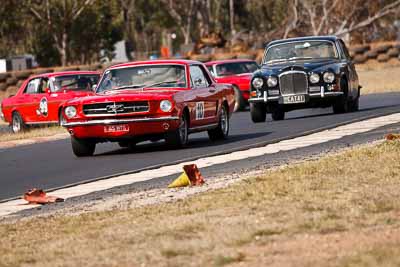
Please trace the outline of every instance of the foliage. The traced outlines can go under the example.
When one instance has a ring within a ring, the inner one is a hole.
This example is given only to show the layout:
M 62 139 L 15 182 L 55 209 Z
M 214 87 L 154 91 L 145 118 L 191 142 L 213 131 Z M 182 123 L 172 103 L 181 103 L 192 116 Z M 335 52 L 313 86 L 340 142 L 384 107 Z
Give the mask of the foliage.
M 159 51 L 161 45 L 171 45 L 176 52 L 182 43 L 198 42 L 202 37 L 215 33 L 220 33 L 228 40 L 246 39 L 250 46 L 259 47 L 270 39 L 303 35 L 339 34 L 351 42 L 366 42 L 380 40 L 392 40 L 398 37 L 394 21 L 399 18 L 400 0 L 317 0 L 151 0 L 27 0 L 23 1 L 3 0 L 0 6 L 0 58 L 29 53 L 35 54 L 41 66 L 91 63 L 100 60 L 101 53 L 111 60 L 115 42 L 125 39 L 129 59 L 137 59 Z M 172 33 L 176 34 L 176 40 L 168 40 Z

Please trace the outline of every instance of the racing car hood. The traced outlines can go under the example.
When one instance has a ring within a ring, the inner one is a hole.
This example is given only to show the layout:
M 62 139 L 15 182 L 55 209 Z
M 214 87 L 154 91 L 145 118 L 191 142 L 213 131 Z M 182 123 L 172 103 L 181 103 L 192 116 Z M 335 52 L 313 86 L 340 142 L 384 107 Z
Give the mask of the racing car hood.
M 156 89 L 134 90 L 129 89 L 125 90 L 112 90 L 94 94 L 95 95 L 80 98 L 72 100 L 67 102 L 66 105 L 77 105 L 97 103 L 108 102 L 131 101 L 141 101 L 145 100 L 150 101 L 158 101 L 168 99 L 172 99 L 173 95 L 185 89 L 169 89 Z

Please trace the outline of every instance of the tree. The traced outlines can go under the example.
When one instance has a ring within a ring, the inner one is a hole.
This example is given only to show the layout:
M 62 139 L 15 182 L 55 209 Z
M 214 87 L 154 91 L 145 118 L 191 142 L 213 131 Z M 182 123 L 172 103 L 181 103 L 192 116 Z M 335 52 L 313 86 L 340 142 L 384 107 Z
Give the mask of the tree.
M 42 25 L 45 26 L 48 31 L 51 35 L 55 43 L 55 46 L 61 58 L 61 63 L 63 66 L 67 65 L 68 55 L 68 47 L 69 37 L 72 26 L 86 8 L 94 3 L 96 0 L 64 0 L 60 1 L 56 0 L 45 0 L 37 4 L 33 1 L 29 1 L 29 10 Z
M 191 40 L 191 33 L 194 13 L 196 5 L 195 4 L 195 0 L 189 0 L 189 2 L 182 0 L 161 0 L 161 1 L 169 14 L 175 21 L 181 32 L 184 37 L 184 44 L 189 44 Z

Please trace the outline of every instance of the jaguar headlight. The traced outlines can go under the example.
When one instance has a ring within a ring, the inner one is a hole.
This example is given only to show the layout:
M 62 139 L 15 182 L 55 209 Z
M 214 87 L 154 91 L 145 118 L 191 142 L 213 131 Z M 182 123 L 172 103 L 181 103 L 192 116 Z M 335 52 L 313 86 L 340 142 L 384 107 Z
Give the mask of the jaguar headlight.
M 76 108 L 73 106 L 67 106 L 64 110 L 64 112 L 67 118 L 72 118 L 76 116 L 77 112 Z
M 335 78 L 335 74 L 331 72 L 325 72 L 323 76 L 324 82 L 329 83 L 330 83 L 334 82 Z
M 270 76 L 267 81 L 268 88 L 269 87 L 274 87 L 276 86 L 278 82 L 276 77 Z
M 252 84 L 255 89 L 261 89 L 264 83 L 263 79 L 259 77 L 257 77 L 253 79 Z
M 319 74 L 316 73 L 312 73 L 309 77 L 309 79 L 310 83 L 314 84 L 319 82 L 320 78 Z
M 160 103 L 160 109 L 164 112 L 169 112 L 172 108 L 172 103 L 168 100 L 162 100 Z

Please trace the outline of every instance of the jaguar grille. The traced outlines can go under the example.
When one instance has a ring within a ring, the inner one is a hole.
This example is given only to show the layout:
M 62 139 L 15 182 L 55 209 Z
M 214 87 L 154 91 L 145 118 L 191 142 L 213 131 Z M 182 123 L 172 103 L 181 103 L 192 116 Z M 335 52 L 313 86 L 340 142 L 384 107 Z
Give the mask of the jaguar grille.
M 308 83 L 307 76 L 305 72 L 296 71 L 292 71 L 290 72 L 284 73 L 280 75 L 279 80 L 280 84 L 280 88 L 282 95 L 301 94 L 306 94 L 307 92 Z

